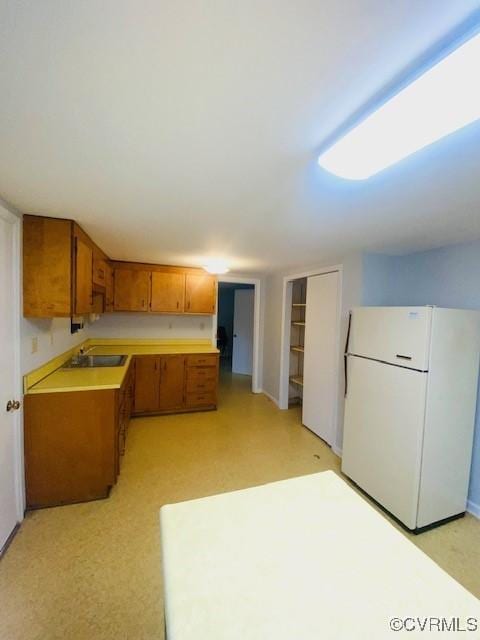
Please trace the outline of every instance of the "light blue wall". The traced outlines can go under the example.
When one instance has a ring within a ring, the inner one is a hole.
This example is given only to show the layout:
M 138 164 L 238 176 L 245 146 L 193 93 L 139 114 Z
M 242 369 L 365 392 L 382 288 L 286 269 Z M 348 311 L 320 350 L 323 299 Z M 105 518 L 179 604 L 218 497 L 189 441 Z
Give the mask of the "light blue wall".
M 393 300 L 393 284 L 395 257 L 378 254 L 364 254 L 362 266 L 362 304 L 366 306 L 388 306 L 396 304 Z
M 417 306 L 429 304 L 445 307 L 472 309 L 480 309 L 480 241 L 465 244 L 449 246 L 434 250 L 395 257 L 371 254 L 365 254 L 363 261 L 363 305 L 376 305 Z M 480 510 L 480 385 L 479 385 L 473 458 L 470 482 L 469 501 Z

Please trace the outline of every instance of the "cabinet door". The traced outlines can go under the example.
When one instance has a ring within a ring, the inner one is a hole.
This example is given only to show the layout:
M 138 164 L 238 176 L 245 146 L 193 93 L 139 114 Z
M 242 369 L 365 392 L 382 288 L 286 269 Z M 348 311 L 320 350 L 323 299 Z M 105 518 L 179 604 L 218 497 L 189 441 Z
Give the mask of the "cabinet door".
M 150 272 L 148 271 L 123 268 L 116 268 L 114 274 L 114 311 L 147 311 L 148 307 L 150 286 Z
M 113 276 L 113 270 L 111 266 L 106 262 L 105 269 L 105 312 L 112 312 L 113 310 L 114 287 Z
M 94 284 L 104 287 L 106 286 L 107 265 L 106 261 L 102 258 L 95 257 L 93 265 L 93 280 Z
M 156 356 L 135 357 L 135 386 L 134 407 L 135 413 L 145 413 L 158 411 L 159 405 L 160 381 L 160 358 Z
M 25 317 L 70 317 L 73 310 L 71 297 L 72 293 L 72 225 L 71 221 L 26 215 L 23 219 L 23 311 Z
M 78 315 L 87 314 L 92 312 L 93 294 L 92 283 L 93 251 L 91 247 L 78 237 L 75 237 L 75 313 Z
M 183 313 L 184 309 L 185 289 L 185 275 L 177 273 L 159 272 L 152 272 L 151 287 L 151 302 L 150 307 L 152 312 L 177 313 Z
M 185 304 L 185 312 L 193 314 L 213 314 L 215 310 L 216 298 L 216 277 L 205 274 L 186 274 Z
M 160 389 L 160 402 L 159 404 L 160 410 L 177 410 L 182 408 L 184 403 L 185 356 L 170 356 L 161 358 Z

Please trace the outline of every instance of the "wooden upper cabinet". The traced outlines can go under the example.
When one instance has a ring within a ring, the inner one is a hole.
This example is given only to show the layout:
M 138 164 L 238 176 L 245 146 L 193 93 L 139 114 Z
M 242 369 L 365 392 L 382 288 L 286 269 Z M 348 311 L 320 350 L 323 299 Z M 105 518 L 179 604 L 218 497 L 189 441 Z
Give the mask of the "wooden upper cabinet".
M 211 315 L 215 313 L 216 301 L 216 278 L 200 269 L 140 263 L 112 261 L 107 256 L 74 221 L 70 220 L 25 215 L 23 219 L 23 295 L 24 317 L 68 317 L 96 312 L 151 312 L 155 313 Z
M 114 309 L 114 274 L 113 269 L 107 261 L 106 265 L 105 288 L 105 312 L 112 312 Z
M 114 271 L 114 311 L 148 311 L 150 288 L 150 271 L 143 270 L 125 267 L 116 267 Z
M 93 258 L 93 251 L 92 247 L 79 237 L 75 236 L 75 278 L 74 311 L 76 315 L 88 314 L 92 312 L 93 304 L 93 289 L 92 280 Z
M 66 220 L 25 215 L 23 219 L 23 311 L 25 317 L 70 317 L 72 309 L 71 293 L 72 289 L 72 253 L 71 249 L 72 235 L 72 221 Z
M 152 312 L 175 313 L 184 313 L 185 289 L 185 274 L 169 272 L 153 271 L 151 278 L 151 297 L 150 308 Z
M 217 281 L 215 276 L 204 274 L 198 274 L 186 273 L 185 303 L 185 312 L 192 314 L 212 314 L 215 312 L 216 298 L 216 285 Z
M 100 257 L 94 255 L 93 266 L 93 283 L 98 286 L 102 287 L 106 287 L 107 279 L 107 272 L 108 264 L 106 260 Z
M 177 410 L 183 408 L 184 400 L 185 356 L 174 355 L 160 358 L 160 380 L 159 411 Z

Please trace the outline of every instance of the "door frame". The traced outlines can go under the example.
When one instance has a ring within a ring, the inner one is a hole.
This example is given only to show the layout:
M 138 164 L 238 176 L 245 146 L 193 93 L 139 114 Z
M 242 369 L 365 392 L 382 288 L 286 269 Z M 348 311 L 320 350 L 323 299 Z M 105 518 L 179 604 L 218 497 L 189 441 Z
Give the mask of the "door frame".
M 22 316 L 21 307 L 21 253 L 22 219 L 20 214 L 14 213 L 11 206 L 0 198 L 0 216 L 13 224 L 13 263 L 12 267 L 13 283 L 13 298 L 11 308 L 14 318 L 14 391 L 16 399 L 23 399 L 23 388 L 21 370 L 21 320 Z M 21 523 L 24 519 L 25 501 L 24 459 L 23 450 L 23 401 L 21 411 L 16 411 L 13 416 L 14 422 L 15 443 L 14 458 L 17 517 L 17 522 Z
M 335 373 L 335 377 L 339 382 L 341 355 L 341 338 L 343 267 L 340 263 L 329 266 L 291 274 L 283 277 L 282 314 L 280 366 L 279 394 L 278 405 L 281 410 L 288 410 L 289 385 L 290 328 L 291 322 L 292 284 L 294 280 L 335 272 L 338 272 L 337 311 L 336 348 L 338 355 Z M 335 395 L 334 402 L 335 410 L 332 448 L 336 446 L 336 440 L 338 432 L 339 410 L 339 383 L 335 388 Z
M 260 374 L 260 334 L 260 308 L 261 282 L 260 278 L 250 278 L 231 275 L 219 275 L 217 285 L 217 302 L 213 318 L 212 331 L 212 343 L 216 346 L 216 337 L 218 318 L 218 283 L 249 284 L 254 286 L 254 317 L 253 340 L 252 377 L 252 393 L 261 393 Z

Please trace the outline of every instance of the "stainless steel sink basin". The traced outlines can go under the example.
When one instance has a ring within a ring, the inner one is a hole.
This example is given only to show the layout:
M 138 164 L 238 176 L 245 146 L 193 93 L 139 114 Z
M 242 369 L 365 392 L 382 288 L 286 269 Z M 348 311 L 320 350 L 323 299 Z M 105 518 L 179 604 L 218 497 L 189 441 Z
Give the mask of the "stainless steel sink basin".
M 78 355 L 73 357 L 62 366 L 62 368 L 85 368 L 108 367 L 114 367 L 123 366 L 127 358 L 127 355 Z

